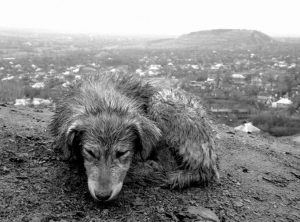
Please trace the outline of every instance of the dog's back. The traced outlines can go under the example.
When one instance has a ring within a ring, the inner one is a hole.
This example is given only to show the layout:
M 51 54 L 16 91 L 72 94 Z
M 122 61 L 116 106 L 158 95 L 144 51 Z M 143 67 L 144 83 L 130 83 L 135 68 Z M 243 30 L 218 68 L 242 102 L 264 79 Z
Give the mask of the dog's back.
M 214 179 L 219 182 L 219 175 L 217 167 L 217 160 L 216 149 L 213 132 L 209 122 L 209 118 L 202 104 L 202 101 L 197 97 L 180 90 L 164 90 L 155 94 L 151 99 L 148 105 L 147 114 L 151 120 L 153 120 L 162 132 L 162 136 L 159 142 L 152 150 L 151 159 L 155 161 L 155 164 L 151 163 L 144 169 L 135 169 L 140 173 L 144 173 L 146 176 L 145 180 L 151 183 L 162 183 L 173 188 L 183 188 L 195 183 L 199 183 L 208 182 Z
M 83 80 L 79 80 L 71 85 L 67 88 L 67 94 L 71 96 L 77 93 L 77 89 L 81 87 L 82 84 L 89 82 L 96 85 L 99 84 L 103 84 L 106 86 L 113 88 L 118 92 L 135 101 L 145 110 L 152 96 L 156 94 L 157 90 L 149 82 L 141 80 L 143 79 L 137 75 L 132 74 L 118 73 L 111 74 L 109 73 L 93 73 L 85 76 Z

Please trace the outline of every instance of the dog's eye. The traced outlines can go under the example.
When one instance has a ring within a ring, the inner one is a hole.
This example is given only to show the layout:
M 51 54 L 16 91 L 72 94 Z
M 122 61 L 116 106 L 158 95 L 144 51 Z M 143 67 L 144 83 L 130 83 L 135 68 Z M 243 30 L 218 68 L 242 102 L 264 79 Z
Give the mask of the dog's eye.
M 116 158 L 120 158 L 120 157 L 125 155 L 125 154 L 129 153 L 129 150 L 125 151 L 117 151 L 116 154 Z
M 95 154 L 90 150 L 89 149 L 85 149 L 85 150 L 88 154 L 94 158 L 96 158 Z

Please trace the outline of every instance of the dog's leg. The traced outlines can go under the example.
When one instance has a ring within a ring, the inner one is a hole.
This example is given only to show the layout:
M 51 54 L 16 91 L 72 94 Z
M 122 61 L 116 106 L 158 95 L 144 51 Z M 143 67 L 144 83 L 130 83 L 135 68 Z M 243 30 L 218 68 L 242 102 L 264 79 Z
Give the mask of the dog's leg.
M 128 173 L 128 181 L 133 182 L 135 182 L 141 184 L 147 184 L 157 186 L 163 186 L 167 184 L 168 178 L 168 177 L 165 170 L 162 165 L 161 166 L 158 162 L 151 160 L 149 160 L 145 162 L 136 162 L 131 168 Z
M 177 171 L 169 172 L 168 175 L 169 180 L 168 181 L 168 186 L 173 189 L 181 189 L 185 187 L 187 187 L 193 184 L 197 184 L 202 183 L 203 185 L 207 185 L 209 180 L 210 181 L 213 177 L 218 184 L 220 182 L 219 178 L 219 174 L 217 168 L 213 167 L 212 171 L 214 172 L 206 173 L 201 173 L 198 171 L 179 170 Z

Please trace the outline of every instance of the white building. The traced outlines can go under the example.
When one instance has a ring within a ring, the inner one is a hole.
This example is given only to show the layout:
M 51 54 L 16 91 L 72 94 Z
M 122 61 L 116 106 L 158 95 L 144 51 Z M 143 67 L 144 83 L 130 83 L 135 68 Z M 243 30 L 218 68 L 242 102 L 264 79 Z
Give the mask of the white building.
M 45 86 L 46 85 L 42 82 L 38 82 L 40 83 L 36 83 L 30 86 L 33 88 L 44 88 Z
M 293 102 L 287 98 L 281 98 L 281 99 L 274 103 L 272 103 L 272 107 L 275 108 L 283 108 L 288 106 L 292 104 Z
M 15 78 L 14 76 L 9 76 L 4 78 L 3 77 L 2 81 L 6 81 L 11 80 Z
M 18 106 L 23 106 L 31 104 L 30 103 L 30 99 L 16 99 L 15 102 L 15 104 L 13 105 Z
M 260 129 L 254 126 L 253 126 L 251 122 L 249 122 L 234 128 L 234 129 L 248 133 L 258 132 L 262 131 Z

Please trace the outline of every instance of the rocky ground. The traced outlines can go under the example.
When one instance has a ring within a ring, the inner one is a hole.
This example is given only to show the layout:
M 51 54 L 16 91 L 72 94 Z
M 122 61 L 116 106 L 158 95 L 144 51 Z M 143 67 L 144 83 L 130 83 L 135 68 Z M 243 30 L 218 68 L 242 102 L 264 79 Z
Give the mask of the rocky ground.
M 111 203 L 101 204 L 94 202 L 88 192 L 85 174 L 68 163 L 60 160 L 59 156 L 51 147 L 52 140 L 47 131 L 47 126 L 53 113 L 47 109 L 41 110 L 30 108 L 17 108 L 4 104 L 0 104 L 0 221 L 64 222 L 69 221 L 183 221 L 252 221 L 300 221 L 300 145 L 298 137 L 275 138 L 267 135 L 254 135 L 238 132 L 231 128 L 220 124 L 216 128 L 219 132 L 218 140 L 220 161 L 221 185 L 212 184 L 207 187 L 195 187 L 179 191 L 145 186 L 134 184 L 126 184 L 118 199 Z

